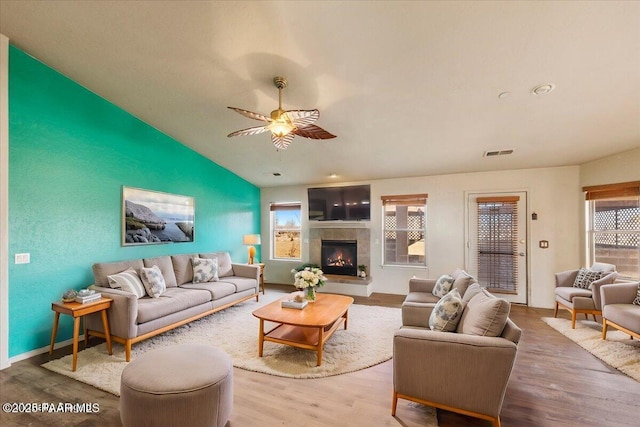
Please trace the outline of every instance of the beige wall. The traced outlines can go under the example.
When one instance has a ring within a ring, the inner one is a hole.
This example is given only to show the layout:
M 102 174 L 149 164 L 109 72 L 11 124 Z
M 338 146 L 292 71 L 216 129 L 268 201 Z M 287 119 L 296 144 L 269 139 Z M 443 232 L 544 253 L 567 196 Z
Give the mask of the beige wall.
M 581 195 L 579 181 L 579 166 L 563 167 L 418 177 L 370 181 L 372 193 L 372 217 L 369 225 L 371 232 L 371 272 L 374 292 L 401 294 L 408 292 L 408 280 L 413 276 L 436 278 L 457 268 L 465 266 L 465 251 L 466 193 L 471 192 L 527 191 L 529 200 L 527 215 L 529 242 L 528 258 L 529 266 L 529 305 L 539 307 L 553 307 L 554 273 L 580 265 L 580 243 L 581 230 L 577 225 L 576 217 L 581 211 Z M 382 211 L 380 196 L 392 194 L 429 193 L 427 213 L 427 249 L 428 269 L 391 267 L 382 267 L 381 223 Z M 306 186 L 262 188 L 262 250 L 266 281 L 274 283 L 291 283 L 291 269 L 300 262 L 269 261 L 269 202 L 302 201 L 302 253 L 303 261 L 307 261 L 308 252 L 309 225 L 307 219 Z M 549 240 L 549 249 L 539 249 L 538 240 Z M 538 213 L 538 221 L 531 221 L 531 212 Z

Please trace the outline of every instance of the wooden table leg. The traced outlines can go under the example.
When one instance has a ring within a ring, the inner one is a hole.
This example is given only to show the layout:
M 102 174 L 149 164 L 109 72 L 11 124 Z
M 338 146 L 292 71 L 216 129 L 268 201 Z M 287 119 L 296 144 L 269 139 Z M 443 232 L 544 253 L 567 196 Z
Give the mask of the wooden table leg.
M 72 371 L 76 371 L 77 362 L 78 344 L 79 337 L 80 321 L 80 317 L 74 317 L 73 341 L 73 354 Z
M 322 361 L 323 349 L 323 341 L 324 329 L 325 328 L 321 327 L 317 329 L 319 330 L 318 336 L 317 357 L 317 366 L 321 366 Z
M 344 320 L 344 327 L 345 331 L 347 329 L 348 315 L 348 309 L 343 316 Z
M 102 310 L 101 313 L 102 321 L 105 334 L 106 343 L 107 343 L 108 354 L 112 356 L 112 347 L 110 333 L 108 319 L 106 310 Z
M 264 334 L 264 320 L 260 318 L 259 337 L 259 357 L 262 357 L 263 355 Z
M 52 332 L 49 355 L 52 355 L 54 348 L 55 340 L 57 333 L 59 319 L 60 313 L 55 311 L 54 316 L 54 321 L 52 331 Z

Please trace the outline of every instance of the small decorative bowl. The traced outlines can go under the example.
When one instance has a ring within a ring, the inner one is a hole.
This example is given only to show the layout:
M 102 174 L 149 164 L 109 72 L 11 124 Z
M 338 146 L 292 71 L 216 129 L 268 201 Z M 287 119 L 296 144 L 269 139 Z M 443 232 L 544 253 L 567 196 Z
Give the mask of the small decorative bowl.
M 75 301 L 75 299 L 78 293 L 74 290 L 67 290 L 62 296 L 62 301 L 65 302 L 71 302 Z

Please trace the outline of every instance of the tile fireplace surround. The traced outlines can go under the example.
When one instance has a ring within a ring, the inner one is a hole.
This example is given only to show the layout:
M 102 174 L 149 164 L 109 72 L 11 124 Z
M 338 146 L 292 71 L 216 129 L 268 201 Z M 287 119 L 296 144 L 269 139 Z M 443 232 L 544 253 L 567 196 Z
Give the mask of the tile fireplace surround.
M 348 240 L 357 242 L 357 265 L 365 264 L 367 268 L 367 272 L 370 272 L 370 229 L 366 228 L 311 228 L 309 234 L 309 261 L 321 265 L 321 244 L 322 240 Z M 366 279 L 361 279 L 355 276 L 329 275 L 327 284 L 321 290 L 327 292 L 337 292 L 351 295 L 368 296 L 371 294 L 372 284 L 371 276 Z
M 357 241 L 357 265 L 363 264 L 367 266 L 367 271 L 370 271 L 370 229 L 366 228 L 311 228 L 309 234 L 309 261 L 321 265 L 321 240 L 344 240 Z

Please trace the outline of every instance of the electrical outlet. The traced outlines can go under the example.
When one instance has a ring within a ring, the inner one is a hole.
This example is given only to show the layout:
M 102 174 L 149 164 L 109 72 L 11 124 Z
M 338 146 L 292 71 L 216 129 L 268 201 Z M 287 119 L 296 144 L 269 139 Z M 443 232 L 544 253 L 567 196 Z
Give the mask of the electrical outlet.
M 539 240 L 539 247 L 544 249 L 549 248 L 549 242 L 545 240 L 541 240 L 540 242 Z
M 15 254 L 15 264 L 26 264 L 30 263 L 30 253 L 21 253 L 19 254 Z

